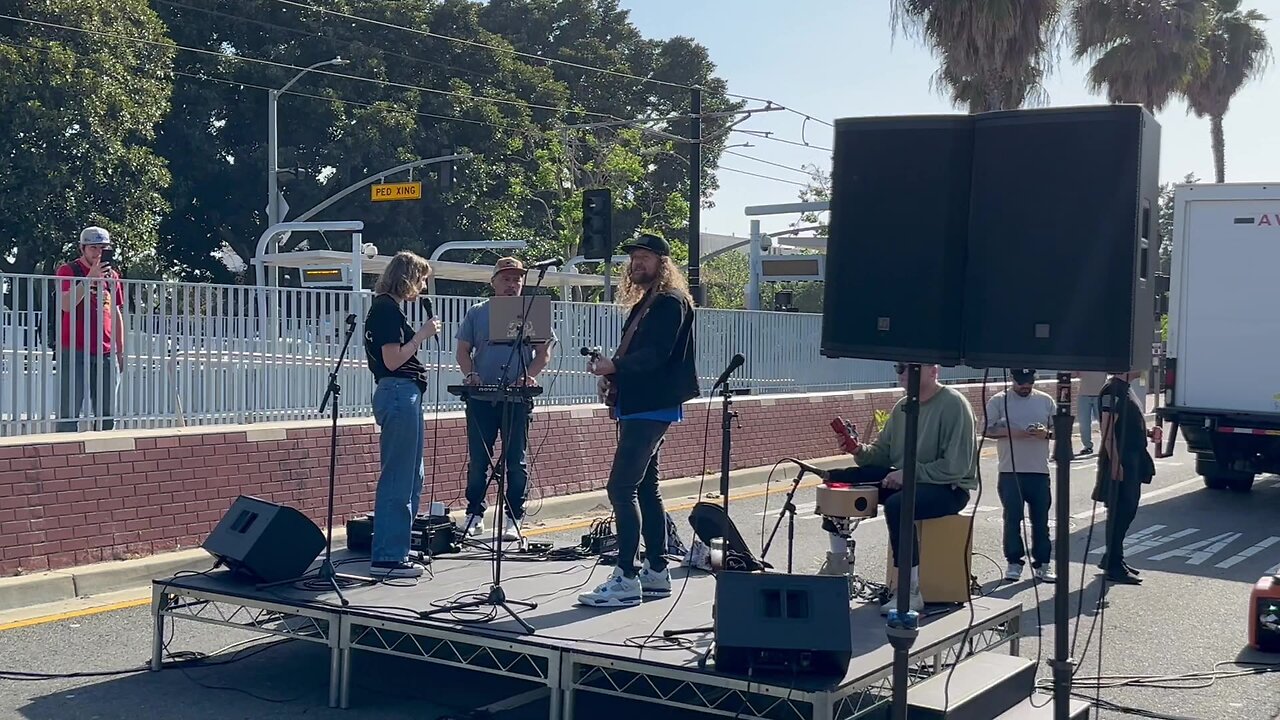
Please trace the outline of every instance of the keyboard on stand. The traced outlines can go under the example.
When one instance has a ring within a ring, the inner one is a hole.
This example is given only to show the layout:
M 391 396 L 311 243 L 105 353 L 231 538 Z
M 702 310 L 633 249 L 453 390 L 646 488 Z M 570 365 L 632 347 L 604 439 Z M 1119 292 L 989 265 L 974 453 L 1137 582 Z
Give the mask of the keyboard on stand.
M 446 387 L 450 394 L 467 399 L 494 401 L 516 400 L 529 401 L 543 393 L 543 388 L 538 386 L 510 386 L 505 388 L 499 385 L 450 385 Z

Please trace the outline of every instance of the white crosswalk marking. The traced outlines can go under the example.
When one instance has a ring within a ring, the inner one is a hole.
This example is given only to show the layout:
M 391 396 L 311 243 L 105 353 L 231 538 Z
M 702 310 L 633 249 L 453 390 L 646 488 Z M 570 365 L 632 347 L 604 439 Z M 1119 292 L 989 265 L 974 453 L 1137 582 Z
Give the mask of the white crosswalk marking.
M 1187 557 L 1186 564 L 1199 565 L 1240 537 L 1241 533 L 1224 533 L 1207 539 L 1195 542 L 1173 550 L 1151 557 L 1151 561 L 1159 561 L 1175 557 Z
M 1229 568 L 1241 562 L 1276 543 L 1280 542 L 1280 537 L 1271 536 L 1217 564 L 1215 567 L 1222 569 Z

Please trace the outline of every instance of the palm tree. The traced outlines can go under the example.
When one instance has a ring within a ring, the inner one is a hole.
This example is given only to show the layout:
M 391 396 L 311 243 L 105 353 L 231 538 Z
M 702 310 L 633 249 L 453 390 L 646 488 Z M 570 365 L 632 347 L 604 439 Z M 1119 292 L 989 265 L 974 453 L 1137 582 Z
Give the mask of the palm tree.
M 1225 183 L 1225 168 L 1223 118 L 1229 108 L 1231 99 L 1248 80 L 1258 75 L 1264 70 L 1270 55 L 1270 46 L 1260 25 L 1269 19 L 1255 10 L 1241 11 L 1241 0 L 1209 0 L 1211 15 L 1201 42 L 1208 54 L 1208 64 L 1204 71 L 1192 77 L 1183 90 L 1191 110 L 1200 118 L 1209 116 L 1211 124 L 1211 137 L 1216 183 Z
M 1075 39 L 1074 59 L 1088 58 L 1093 61 L 1087 78 L 1091 91 L 1105 90 L 1109 101 L 1115 103 L 1139 103 L 1153 113 L 1163 108 L 1174 95 L 1182 91 L 1190 79 L 1202 73 L 1209 63 L 1208 52 L 1201 42 L 1208 15 L 1204 0 L 1074 0 L 1070 22 Z
M 948 0 L 892 0 L 892 15 L 895 32 L 900 25 L 917 34 L 940 56 L 941 66 L 934 80 L 936 87 L 949 91 L 953 103 L 974 112 L 1017 108 L 1029 101 L 1039 101 L 1045 97 L 1040 83 L 1051 57 L 1048 51 L 1060 14 L 1060 0 L 986 0 L 979 2 Z

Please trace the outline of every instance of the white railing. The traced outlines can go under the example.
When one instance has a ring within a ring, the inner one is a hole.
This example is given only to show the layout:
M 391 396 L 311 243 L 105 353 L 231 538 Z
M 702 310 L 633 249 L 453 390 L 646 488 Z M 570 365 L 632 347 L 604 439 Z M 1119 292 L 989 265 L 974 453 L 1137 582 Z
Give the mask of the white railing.
M 90 353 L 64 355 L 50 337 L 51 323 L 60 331 L 63 306 L 60 277 L 0 274 L 3 302 L 0 333 L 0 436 L 104 427 L 141 428 L 314 419 L 342 345 L 345 316 L 355 314 L 358 324 L 340 376 L 343 416 L 370 416 L 373 379 L 366 367 L 362 343 L 363 321 L 371 295 L 363 292 L 121 280 L 127 352 L 118 383 L 111 382 L 113 371 Z M 893 385 L 896 379 L 888 362 L 826 359 L 819 354 L 821 315 L 700 309 L 697 316 L 698 371 L 705 393 L 733 354 L 741 351 L 747 359 L 734 384 L 756 394 L 824 391 Z M 546 404 L 595 403 L 594 378 L 585 372 L 580 346 L 617 347 L 624 313 L 610 304 L 555 302 L 554 321 L 560 344 L 541 380 Z M 460 407 L 443 386 L 460 383 L 454 338 L 464 313 L 478 298 L 436 297 L 433 303 L 444 327 L 438 342 L 425 347 L 420 358 L 438 373 L 441 410 Z M 72 338 L 78 322 L 92 347 L 101 347 L 102 328 L 83 313 L 70 314 Z M 84 382 L 87 402 L 81 412 L 62 412 L 63 386 L 73 387 Z M 946 380 L 975 378 L 972 369 L 944 369 Z M 116 401 L 109 415 L 95 409 L 110 396 Z M 411 324 L 422 322 L 421 307 L 408 307 Z M 428 404 L 435 404 L 435 387 L 428 391 Z

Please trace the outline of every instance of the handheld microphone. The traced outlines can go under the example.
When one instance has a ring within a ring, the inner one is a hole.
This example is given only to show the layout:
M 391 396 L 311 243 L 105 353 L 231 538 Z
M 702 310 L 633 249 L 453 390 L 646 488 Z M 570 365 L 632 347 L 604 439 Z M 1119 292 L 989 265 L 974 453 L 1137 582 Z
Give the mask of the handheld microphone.
M 536 262 L 529 267 L 529 270 L 543 270 L 554 267 L 557 268 L 561 267 L 565 262 L 563 258 L 556 257 Z
M 420 296 L 420 305 L 424 311 L 426 319 L 434 319 L 434 314 L 433 305 L 429 297 L 424 296 Z
M 807 472 L 825 480 L 828 476 L 828 472 L 808 463 L 792 458 L 784 458 L 785 461 L 788 461 L 798 466 L 803 472 Z
M 602 347 L 596 346 L 594 347 L 583 347 L 579 350 L 581 355 L 593 359 L 601 359 L 603 352 Z
M 713 391 L 726 382 L 731 374 L 745 363 L 745 358 L 743 354 L 739 353 L 734 355 L 730 362 L 722 374 L 717 379 L 711 391 Z
M 355 313 L 349 313 L 344 322 L 349 326 L 354 326 L 357 318 Z

